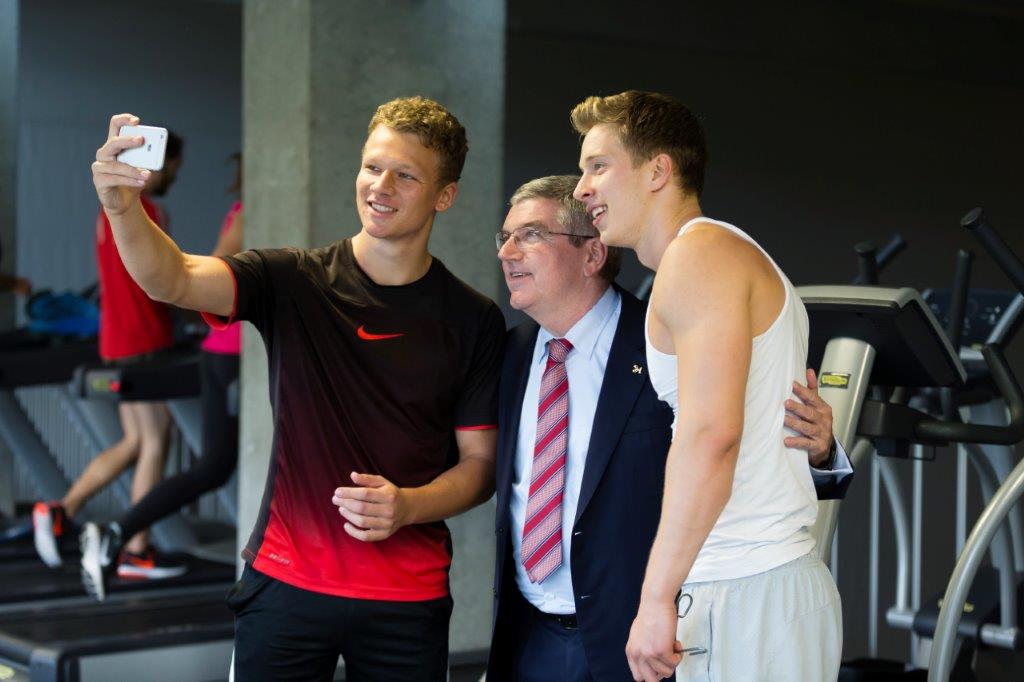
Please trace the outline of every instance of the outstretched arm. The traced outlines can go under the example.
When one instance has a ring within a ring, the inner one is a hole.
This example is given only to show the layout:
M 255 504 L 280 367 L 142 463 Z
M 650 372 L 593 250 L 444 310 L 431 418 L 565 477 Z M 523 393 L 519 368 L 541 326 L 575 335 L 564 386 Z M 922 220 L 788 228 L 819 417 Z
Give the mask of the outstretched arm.
M 161 230 L 146 215 L 139 198 L 149 172 L 118 161 L 116 156 L 124 150 L 140 146 L 144 141 L 142 137 L 120 137 L 120 126 L 138 124 L 140 119 L 130 114 L 119 114 L 111 118 L 107 140 L 96 154 L 96 160 L 92 165 L 93 179 L 101 205 L 109 218 L 120 256 L 129 274 L 151 298 L 184 308 L 205 311 L 224 316 L 231 315 L 234 302 L 234 284 L 227 266 L 217 258 L 186 254 Z

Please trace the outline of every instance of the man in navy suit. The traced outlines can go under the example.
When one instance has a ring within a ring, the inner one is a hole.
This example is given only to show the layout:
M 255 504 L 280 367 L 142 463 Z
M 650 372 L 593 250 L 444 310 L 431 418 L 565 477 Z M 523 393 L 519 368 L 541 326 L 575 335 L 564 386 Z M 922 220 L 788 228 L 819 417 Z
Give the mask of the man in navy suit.
M 581 203 L 572 198 L 577 176 L 552 176 L 525 183 L 512 197 L 510 211 L 496 239 L 512 307 L 533 318 L 509 332 L 500 391 L 496 493 L 497 497 L 493 635 L 487 680 L 557 681 L 628 680 L 631 676 L 624 649 L 639 601 L 646 561 L 659 521 L 666 457 L 671 439 L 672 410 L 657 397 L 647 378 L 644 334 L 645 304 L 612 283 L 618 272 L 620 252 L 602 244 Z M 818 397 L 813 372 L 808 373 L 808 386 L 793 386 L 799 400 L 788 404 L 798 425 L 786 444 L 807 449 L 820 498 L 842 497 L 852 477 L 852 468 L 831 434 L 831 409 Z

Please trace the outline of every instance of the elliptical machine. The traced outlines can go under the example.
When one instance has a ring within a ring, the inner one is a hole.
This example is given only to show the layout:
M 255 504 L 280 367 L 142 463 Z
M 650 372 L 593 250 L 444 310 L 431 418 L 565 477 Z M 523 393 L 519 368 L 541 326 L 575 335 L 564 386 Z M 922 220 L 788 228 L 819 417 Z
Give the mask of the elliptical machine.
M 820 358 L 821 396 L 833 406 L 835 432 L 850 454 L 855 466 L 874 449 L 882 455 L 907 457 L 912 448 L 953 443 L 1014 445 L 1024 438 L 1024 396 L 1000 349 L 1008 336 L 983 346 L 980 355 L 987 377 L 1009 409 L 1010 423 L 1001 425 L 964 423 L 956 408 L 980 382 L 971 381 L 955 348 L 959 347 L 970 267 L 970 255 L 960 254 L 947 329 L 943 331 L 923 298 L 913 289 L 887 289 L 867 286 L 803 287 L 798 290 L 811 316 L 811 365 Z M 943 613 L 935 627 L 930 680 L 948 679 L 954 655 L 958 615 L 983 555 L 1005 513 L 995 522 L 989 508 L 1009 509 L 1024 488 L 1024 465 L 1018 466 L 995 495 L 960 556 L 961 564 L 972 558 L 951 580 Z M 974 622 L 959 633 L 974 646 L 987 645 L 1019 649 L 1022 643 L 1016 609 L 1016 573 L 1011 560 L 1002 562 L 1001 591 L 1006 593 L 999 606 L 999 623 Z M 920 611 L 907 605 L 907 522 L 893 504 L 900 558 L 896 607 L 887 614 L 890 625 L 902 619 L 923 637 L 932 635 Z M 979 231 L 980 214 L 964 218 L 1018 287 L 1024 292 L 1024 267 L 989 227 Z M 817 528 L 821 537 L 829 538 L 837 509 L 821 509 Z M 862 256 L 862 282 L 877 282 L 875 259 Z M 913 396 L 938 396 L 939 414 L 929 413 L 927 401 L 910 402 Z M 893 502 L 893 476 L 885 476 L 885 459 L 878 462 Z M 950 596 L 961 598 L 956 613 L 950 612 Z M 887 680 L 903 676 L 892 670 L 883 674 Z M 879 679 L 875 673 L 845 679 Z M 1019 469 L 1019 489 L 1013 487 Z

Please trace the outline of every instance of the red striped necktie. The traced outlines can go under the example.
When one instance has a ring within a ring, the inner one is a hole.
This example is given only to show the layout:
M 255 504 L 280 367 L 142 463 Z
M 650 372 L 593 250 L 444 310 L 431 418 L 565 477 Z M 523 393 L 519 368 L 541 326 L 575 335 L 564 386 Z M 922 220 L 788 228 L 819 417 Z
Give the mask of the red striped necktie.
M 521 549 L 522 562 L 531 581 L 539 584 L 562 564 L 562 503 L 564 490 L 568 435 L 568 419 L 569 409 L 568 380 L 564 362 L 573 345 L 566 339 L 552 339 L 548 344 L 548 360 L 541 382 L 537 424 L 537 434 Z

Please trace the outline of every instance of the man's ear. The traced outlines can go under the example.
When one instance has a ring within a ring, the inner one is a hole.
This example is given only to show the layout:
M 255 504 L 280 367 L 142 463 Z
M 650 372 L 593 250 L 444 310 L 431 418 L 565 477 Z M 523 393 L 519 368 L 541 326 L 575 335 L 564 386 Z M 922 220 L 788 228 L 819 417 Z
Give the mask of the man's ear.
M 648 163 L 650 168 L 650 176 L 649 183 L 651 191 L 660 191 L 671 179 L 674 169 L 674 164 L 671 156 L 665 153 L 659 153 L 652 158 Z
M 457 183 L 453 182 L 444 186 L 438 196 L 435 206 L 435 211 L 439 212 L 443 212 L 449 209 L 453 204 L 457 195 L 458 191 Z
M 584 247 L 587 253 L 587 258 L 584 265 L 584 274 L 589 277 L 594 276 L 602 269 L 607 259 L 608 251 L 608 247 L 603 243 L 599 237 L 595 237 L 588 240 Z

